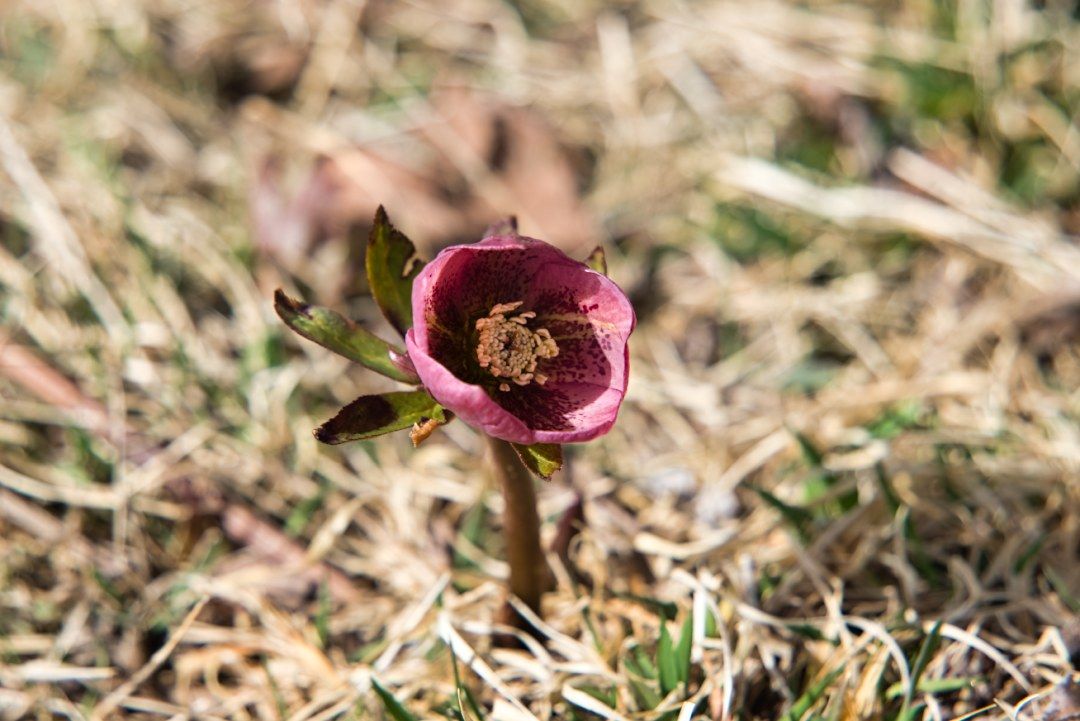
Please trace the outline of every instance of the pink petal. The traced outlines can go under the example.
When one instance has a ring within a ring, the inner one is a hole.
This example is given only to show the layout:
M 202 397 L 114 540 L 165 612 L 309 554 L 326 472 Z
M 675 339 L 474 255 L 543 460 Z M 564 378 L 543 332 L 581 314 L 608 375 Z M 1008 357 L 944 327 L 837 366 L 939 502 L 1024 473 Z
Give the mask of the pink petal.
M 428 392 L 441 404 L 452 411 L 467 423 L 481 429 L 495 437 L 518 443 L 533 443 L 531 431 L 524 423 L 496 403 L 482 386 L 461 381 L 444 366 L 434 359 L 416 342 L 415 327 L 407 332 L 405 340 L 409 355 Z
M 412 293 L 414 325 L 405 338 L 410 357 L 429 392 L 442 404 L 490 435 L 518 443 L 587 441 L 608 431 L 614 422 L 626 388 L 628 376 L 628 353 L 626 342 L 635 325 L 634 312 L 626 297 L 611 280 L 564 255 L 561 251 L 541 241 L 519 236 L 494 236 L 475 244 L 449 247 L 427 265 L 416 280 Z M 463 380 L 477 372 L 469 342 L 473 323 L 496 304 L 524 300 L 523 309 L 537 312 L 535 327 L 546 327 L 559 344 L 560 354 L 543 365 L 549 381 L 491 393 L 483 386 Z

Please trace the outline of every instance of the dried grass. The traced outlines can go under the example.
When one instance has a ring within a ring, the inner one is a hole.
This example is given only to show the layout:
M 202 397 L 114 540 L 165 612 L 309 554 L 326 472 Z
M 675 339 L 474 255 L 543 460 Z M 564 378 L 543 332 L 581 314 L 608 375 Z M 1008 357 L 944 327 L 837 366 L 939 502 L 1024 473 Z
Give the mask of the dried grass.
M 419 718 L 473 718 L 468 693 L 489 719 L 778 718 L 785 710 L 839 719 L 895 717 L 904 693 L 926 718 L 1065 718 L 1068 686 L 1045 711 L 1042 697 L 1075 669 L 1080 588 L 1080 133 L 1077 129 L 1080 30 L 1065 2 L 930 3 L 634 2 L 623 3 L 365 2 L 350 0 L 99 2 L 8 2 L 0 32 L 0 612 L 0 718 L 360 718 L 385 714 L 375 680 Z M 503 600 L 498 495 L 486 484 L 478 438 L 454 423 L 413 452 L 406 438 L 320 449 L 309 430 L 352 397 L 385 384 L 285 332 L 271 310 L 270 291 L 281 284 L 333 304 L 386 333 L 356 276 L 355 229 L 380 200 L 426 251 L 474 234 L 501 213 L 518 212 L 524 229 L 580 254 L 604 240 L 612 273 L 639 307 L 629 399 L 612 434 L 570 453 L 568 471 L 540 491 L 547 538 L 579 501 L 584 521 L 553 560 L 559 588 L 546 598 L 540 639 L 500 649 L 496 612 Z M 664 697 L 640 663 L 691 617 L 690 683 Z

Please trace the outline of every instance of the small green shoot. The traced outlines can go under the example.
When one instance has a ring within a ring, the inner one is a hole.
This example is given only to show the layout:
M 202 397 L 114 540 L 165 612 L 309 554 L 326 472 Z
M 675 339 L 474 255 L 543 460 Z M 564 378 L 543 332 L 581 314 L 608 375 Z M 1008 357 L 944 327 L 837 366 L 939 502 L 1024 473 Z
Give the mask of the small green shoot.
M 373 677 L 371 681 L 373 688 L 380 699 L 385 710 L 394 721 L 417 721 L 416 717 L 407 710 L 396 697 L 392 694 Z
M 781 721 L 800 721 L 821 698 L 843 670 L 844 666 L 842 665 L 821 678 L 818 682 L 809 687 L 793 704 L 790 710 L 781 717 Z
M 660 636 L 657 651 L 657 664 L 661 693 L 666 696 L 676 689 L 679 683 L 679 671 L 672 640 L 665 623 L 661 622 L 660 627 Z
M 942 621 L 937 620 L 927 635 L 912 665 L 910 686 L 905 692 L 903 703 L 898 717 L 899 721 L 913 721 L 917 718 L 912 707 L 912 702 L 921 677 L 940 642 Z

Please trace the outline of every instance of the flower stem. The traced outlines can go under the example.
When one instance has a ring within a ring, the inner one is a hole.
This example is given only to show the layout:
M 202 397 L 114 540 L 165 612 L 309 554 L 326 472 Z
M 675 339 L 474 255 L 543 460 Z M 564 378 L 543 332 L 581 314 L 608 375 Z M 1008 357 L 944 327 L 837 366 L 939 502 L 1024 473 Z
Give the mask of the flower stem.
M 540 542 L 540 524 L 533 478 L 521 461 L 510 443 L 488 436 L 492 459 L 493 471 L 502 488 L 505 502 L 504 521 L 504 531 L 507 547 L 507 561 L 510 569 L 509 590 L 526 604 L 530 609 L 539 615 L 541 595 L 549 588 L 551 576 Z M 511 614 L 507 620 L 521 628 L 523 619 L 516 618 L 517 614 Z

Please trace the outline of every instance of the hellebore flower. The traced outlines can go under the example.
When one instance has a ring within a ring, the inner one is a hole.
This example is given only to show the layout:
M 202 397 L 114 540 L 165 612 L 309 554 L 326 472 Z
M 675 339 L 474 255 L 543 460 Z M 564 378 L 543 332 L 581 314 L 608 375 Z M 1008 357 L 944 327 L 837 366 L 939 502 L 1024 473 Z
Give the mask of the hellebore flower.
M 456 416 L 493 437 L 519 444 L 556 444 L 590 440 L 607 432 L 612 426 L 625 393 L 628 376 L 628 338 L 635 325 L 635 313 L 623 292 L 608 278 L 543 241 L 510 233 L 489 236 L 474 244 L 448 247 L 422 269 L 412 285 L 412 326 L 405 337 L 409 358 L 428 393 Z
M 530 472 L 547 479 L 563 466 L 561 443 L 587 441 L 605 433 L 613 426 L 628 380 L 628 340 L 637 319 L 627 297 L 604 274 L 603 249 L 596 248 L 587 265 L 573 260 L 546 242 L 518 235 L 511 219 L 476 244 L 449 247 L 426 265 L 416 257 L 414 244 L 391 225 L 382 207 L 378 208 L 367 247 L 365 264 L 372 296 L 391 325 L 405 336 L 405 349 L 384 340 L 336 312 L 293 299 L 280 290 L 275 293 L 275 309 L 286 324 L 300 335 L 394 380 L 422 388 L 360 396 L 315 430 L 316 439 L 333 445 L 406 429 L 417 446 L 437 428 L 458 416 L 488 437 L 493 474 L 503 488 L 509 590 L 539 615 L 541 596 L 552 581 L 540 542 L 540 521 Z M 503 609 L 510 623 L 526 628 L 524 618 L 509 606 Z
M 511 444 L 527 468 L 546 479 L 562 466 L 561 443 L 591 440 L 612 427 L 627 386 L 628 366 L 627 340 L 635 325 L 635 314 L 625 294 L 607 278 L 603 252 L 598 246 L 586 263 L 576 262 L 548 243 L 519 235 L 512 219 L 497 225 L 478 243 L 448 247 L 428 264 L 417 258 L 413 242 L 393 227 L 380 206 L 367 245 L 365 262 L 371 294 L 388 321 L 405 339 L 405 348 L 384 340 L 333 310 L 303 303 L 278 290 L 275 294 L 275 309 L 288 326 L 301 335 L 380 374 L 418 388 L 359 397 L 314 431 L 317 439 L 330 444 L 366 439 L 407 428 L 415 445 L 421 443 L 438 427 L 458 416 L 492 439 Z

